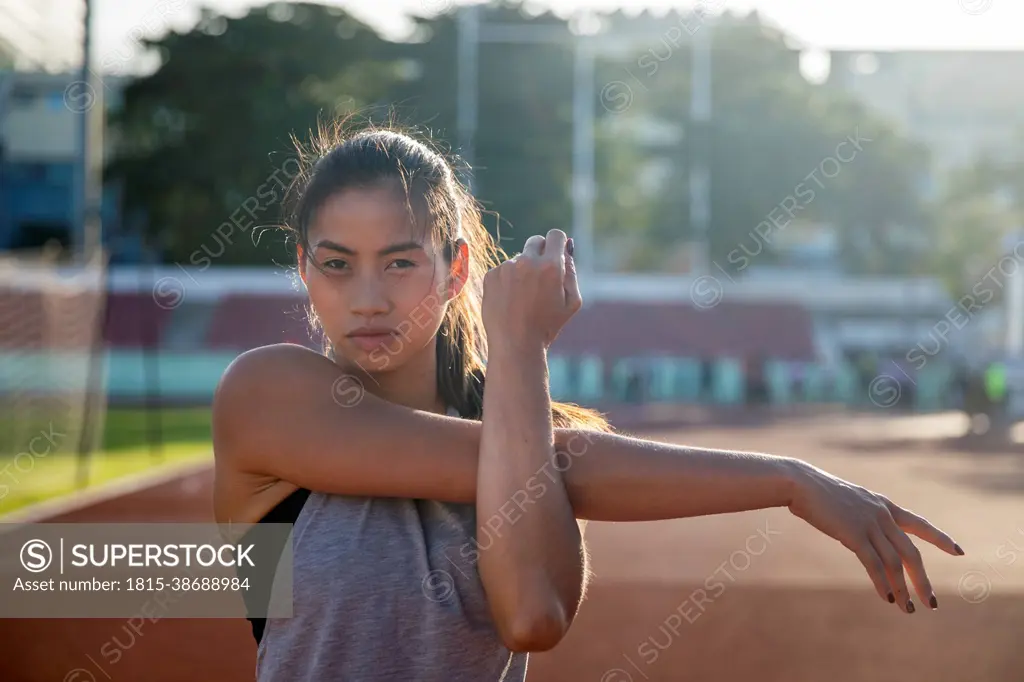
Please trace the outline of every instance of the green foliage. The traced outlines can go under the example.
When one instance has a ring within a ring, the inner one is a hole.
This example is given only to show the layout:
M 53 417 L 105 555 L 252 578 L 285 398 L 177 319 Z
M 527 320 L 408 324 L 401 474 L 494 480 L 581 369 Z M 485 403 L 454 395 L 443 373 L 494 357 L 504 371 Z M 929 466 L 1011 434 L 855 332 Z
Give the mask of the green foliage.
M 689 28 L 700 25 L 692 16 L 675 13 L 663 18 L 608 16 L 612 34 L 624 35 L 652 28 L 664 36 L 625 54 L 601 56 L 597 68 L 597 193 L 594 217 L 597 238 L 625 267 L 666 268 L 677 246 L 690 238 L 688 176 L 691 154 L 708 154 L 711 171 L 711 249 L 716 262 L 736 270 L 735 254 L 786 200 L 800 201 L 790 228 L 774 226 L 759 250 L 759 262 L 772 262 L 779 231 L 814 222 L 832 223 L 839 231 L 845 265 L 857 272 L 902 272 L 921 259 L 919 239 L 892 239 L 893 234 L 925 235 L 929 217 L 919 204 L 916 184 L 927 171 L 927 155 L 836 88 L 805 82 L 783 37 L 754 16 L 719 20 L 713 34 L 713 122 L 703 131 L 689 122 L 690 72 Z M 164 62 L 157 72 L 128 86 L 117 118 L 117 157 L 109 172 L 123 179 L 130 208 L 144 209 L 150 233 L 165 242 L 167 259 L 183 263 L 267 263 L 290 258 L 277 237 L 254 226 L 276 224 L 282 192 L 267 190 L 268 181 L 294 155 L 290 135 L 305 139 L 318 122 L 351 110 L 412 125 L 457 157 L 456 112 L 457 23 L 453 14 L 417 19 L 416 40 L 390 43 L 339 9 L 309 4 L 274 4 L 233 20 L 207 12 L 193 30 L 155 40 Z M 485 7 L 484 22 L 543 24 L 565 32 L 565 44 L 539 45 L 484 44 L 480 47 L 478 128 L 473 151 L 474 191 L 493 215 L 487 221 L 507 251 L 516 253 L 529 235 L 557 227 L 571 231 L 572 105 L 573 49 L 568 25 L 550 13 L 532 17 L 507 0 Z M 812 199 L 793 197 L 845 138 L 870 138 L 834 176 L 821 179 Z M 246 205 L 254 219 L 225 239 L 217 230 Z M 610 85 L 629 88 L 628 106 L 609 106 Z
M 933 227 L 926 266 L 927 272 L 941 278 L 952 295 L 957 298 L 971 292 L 973 288 L 988 277 L 988 286 L 1000 299 L 1005 275 L 998 270 L 1000 259 L 1006 257 L 1021 258 L 1004 252 L 1005 240 L 1020 231 L 1024 214 L 1024 166 L 1011 155 L 1002 162 L 985 156 L 962 168 L 956 168 L 948 173 L 940 193 L 931 206 Z M 1004 269 L 1012 272 L 1012 263 L 1004 263 Z M 1024 253 L 1022 246 L 1016 250 L 1017 254 Z
M 514 4 L 495 4 L 481 13 L 481 22 L 510 24 L 545 23 L 565 29 L 565 45 L 482 44 L 479 49 L 478 116 L 472 163 L 473 190 L 490 214 L 484 221 L 506 251 L 517 253 L 530 235 L 557 228 L 569 231 L 571 218 L 570 189 L 572 126 L 572 52 L 568 27 L 548 14 L 528 20 Z M 391 98 L 400 120 L 426 128 L 441 147 L 461 156 L 457 136 L 457 30 L 454 16 L 444 15 L 438 18 L 418 20 L 418 33 L 430 38 L 422 43 L 392 45 L 390 54 L 415 60 L 423 70 L 419 79 L 396 83 Z
M 277 224 L 289 170 L 294 176 L 292 133 L 304 139 L 318 123 L 351 109 L 362 110 L 385 99 L 396 65 L 377 59 L 382 43 L 375 33 L 337 8 L 299 4 L 284 8 L 273 5 L 253 10 L 240 19 L 226 19 L 206 11 L 198 25 L 186 34 L 171 33 L 151 44 L 165 56 L 163 66 L 151 76 L 134 81 L 124 92 L 124 105 L 113 121 L 118 133 L 117 154 L 109 172 L 124 179 L 128 209 L 144 208 L 150 231 L 164 240 L 170 260 L 197 265 L 198 257 L 212 257 L 218 264 L 261 263 L 286 257 L 279 239 L 261 243 L 259 226 Z M 214 232 L 234 216 L 237 229 L 226 238 Z M 248 198 L 250 211 L 239 211 Z
M 652 118 L 674 126 L 682 142 L 676 145 L 654 142 L 634 157 L 634 176 L 646 165 L 661 162 L 667 170 L 661 183 L 646 195 L 651 207 L 647 239 L 664 246 L 647 253 L 671 254 L 668 244 L 692 240 L 696 236 L 688 223 L 690 156 L 703 153 L 711 162 L 711 257 L 726 270 L 742 270 L 752 262 L 769 263 L 774 259 L 778 237 L 802 223 L 832 223 L 840 232 L 845 260 L 852 270 L 864 272 L 897 272 L 906 262 L 906 252 L 893 253 L 883 237 L 895 223 L 917 230 L 925 229 L 914 183 L 927 171 L 927 157 L 922 150 L 894 133 L 888 126 L 842 92 L 829 86 L 809 84 L 799 73 L 797 55 L 784 44 L 782 36 L 760 24 L 756 17 L 726 19 L 716 24 L 712 38 L 712 122 L 704 130 L 689 120 L 692 62 L 688 44 L 677 46 L 670 32 L 604 73 L 619 73 L 635 98 L 626 116 Z M 688 27 L 683 34 L 708 29 L 686 15 L 669 15 L 667 25 Z M 649 267 L 660 267 L 656 257 L 645 264 Z

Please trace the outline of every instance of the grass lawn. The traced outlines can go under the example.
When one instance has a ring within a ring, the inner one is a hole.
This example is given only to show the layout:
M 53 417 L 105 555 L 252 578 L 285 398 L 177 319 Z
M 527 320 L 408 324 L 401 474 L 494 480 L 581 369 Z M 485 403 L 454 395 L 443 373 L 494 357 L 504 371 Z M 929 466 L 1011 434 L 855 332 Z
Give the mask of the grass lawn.
M 92 454 L 83 470 L 87 477 L 86 486 L 92 486 L 169 463 L 212 458 L 209 408 L 185 408 L 148 411 L 140 409 L 109 409 L 106 416 L 102 450 Z M 0 515 L 31 504 L 81 490 L 78 479 L 80 468 L 73 443 L 60 441 L 58 425 L 51 444 L 45 437 L 36 441 L 35 456 L 21 456 L 15 459 L 16 450 L 6 446 L 0 450 Z M 36 429 L 21 427 L 18 433 L 29 435 L 21 445 L 21 451 L 26 452 L 29 437 L 50 433 L 48 423 Z

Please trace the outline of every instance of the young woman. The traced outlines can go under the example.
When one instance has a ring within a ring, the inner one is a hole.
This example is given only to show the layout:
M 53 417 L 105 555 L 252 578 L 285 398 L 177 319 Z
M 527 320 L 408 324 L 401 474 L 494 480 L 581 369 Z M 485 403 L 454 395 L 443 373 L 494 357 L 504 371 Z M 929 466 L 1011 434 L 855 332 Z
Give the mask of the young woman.
M 346 139 L 321 139 L 313 166 L 302 174 L 291 224 L 296 234 L 298 271 L 307 290 L 312 314 L 329 344 L 325 354 L 286 344 L 257 348 L 238 357 L 220 380 L 213 407 L 217 518 L 220 523 L 294 522 L 294 618 L 252 620 L 258 647 L 257 677 L 264 682 L 307 680 L 458 682 L 525 679 L 528 652 L 551 649 L 569 629 L 586 589 L 587 567 L 582 520 L 633 521 L 678 518 L 782 506 L 849 548 L 864 565 L 880 597 L 913 613 L 904 567 L 922 601 L 938 606 L 910 532 L 954 555 L 963 553 L 945 533 L 884 497 L 793 458 L 689 448 L 613 434 L 599 414 L 549 400 L 545 351 L 580 304 L 571 243 L 559 229 L 529 239 L 518 256 L 499 264 L 500 253 L 481 223 L 479 209 L 442 156 L 404 133 L 369 129 Z

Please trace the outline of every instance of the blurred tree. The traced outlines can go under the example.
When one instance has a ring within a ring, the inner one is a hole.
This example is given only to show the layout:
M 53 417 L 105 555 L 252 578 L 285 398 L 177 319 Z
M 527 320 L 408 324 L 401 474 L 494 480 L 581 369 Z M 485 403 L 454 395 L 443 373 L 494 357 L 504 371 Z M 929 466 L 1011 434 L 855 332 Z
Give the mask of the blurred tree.
M 486 24 L 546 26 L 566 36 L 563 44 L 480 43 L 478 53 L 478 113 L 472 163 L 473 191 L 489 213 L 484 222 L 509 254 L 519 252 L 527 237 L 556 228 L 571 232 L 572 59 L 571 36 L 566 22 L 551 14 L 529 15 L 518 2 L 504 0 L 482 8 L 479 19 Z M 457 135 L 457 23 L 453 11 L 436 17 L 416 17 L 413 41 L 391 44 L 389 54 L 417 64 L 418 79 L 395 84 L 390 97 L 401 120 L 424 127 L 443 149 L 460 156 Z
M 808 83 L 799 73 L 797 53 L 755 15 L 718 19 L 713 35 L 713 121 L 706 131 L 689 122 L 691 36 L 703 28 L 701 15 L 672 13 L 664 17 L 615 13 L 601 19 L 610 38 L 643 34 L 634 49 L 603 54 L 598 59 L 596 232 L 611 267 L 660 268 L 677 258 L 678 245 L 690 238 L 688 178 L 690 154 L 708 153 L 712 176 L 710 248 L 717 263 L 733 271 L 773 259 L 779 239 L 798 222 L 829 222 L 839 231 L 844 263 L 857 272 L 898 272 L 909 268 L 927 225 L 915 186 L 926 170 L 927 156 L 836 88 Z M 116 159 L 110 170 L 124 179 L 129 209 L 146 208 L 151 233 L 166 236 L 169 258 L 186 264 L 258 262 L 287 257 L 275 238 L 255 247 L 253 226 L 278 221 L 279 182 L 293 156 L 289 134 L 303 138 L 319 119 L 352 110 L 395 119 L 433 137 L 441 151 L 458 151 L 456 136 L 457 30 L 454 12 L 416 20 L 411 40 L 389 43 L 336 7 L 275 3 L 233 20 L 205 11 L 197 27 L 185 34 L 172 33 L 152 43 L 164 56 L 161 69 L 127 87 L 117 125 Z M 495 0 L 481 12 L 486 23 L 543 25 L 566 35 L 564 44 L 482 44 L 479 49 L 479 112 L 472 173 L 477 196 L 494 214 L 486 221 L 509 253 L 519 251 L 526 237 L 558 227 L 571 232 L 572 102 L 573 49 L 569 22 L 552 14 L 532 12 L 517 0 Z
M 897 229 L 919 236 L 928 229 L 917 186 L 928 169 L 925 151 L 894 133 L 888 124 L 836 88 L 809 83 L 800 73 L 798 53 L 787 44 L 784 35 L 762 23 L 756 12 L 742 18 L 727 14 L 716 20 L 712 37 L 712 123 L 703 131 L 689 119 L 692 57 L 690 43 L 697 31 L 709 30 L 702 14 L 673 13 L 664 18 L 643 14 L 636 18 L 617 13 L 607 16 L 614 33 L 649 36 L 661 26 L 660 37 L 603 72 L 610 85 L 616 78 L 628 92 L 630 105 L 624 114 L 643 121 L 646 133 L 633 137 L 643 152 L 635 158 L 634 177 L 655 170 L 642 193 L 650 204 L 647 237 L 661 248 L 646 248 L 647 267 L 663 267 L 673 245 L 693 238 L 689 223 L 689 155 L 706 154 L 710 160 L 711 184 L 710 254 L 717 264 L 732 273 L 775 260 L 777 242 L 802 221 L 830 224 L 838 231 L 843 262 L 854 272 L 901 272 L 907 268 L 908 247 L 922 240 L 888 238 Z M 625 115 L 610 109 L 605 118 Z
M 348 110 L 372 111 L 371 106 L 384 100 L 390 84 L 401 76 L 398 65 L 380 59 L 384 42 L 370 29 L 338 8 L 315 5 L 277 3 L 254 9 L 241 18 L 227 18 L 204 9 L 199 23 L 187 34 L 170 33 L 149 43 L 162 55 L 162 65 L 155 73 L 132 82 L 123 93 L 123 106 L 112 119 L 116 132 L 115 155 L 107 172 L 123 179 L 128 210 L 145 208 L 149 232 L 164 244 L 166 258 L 187 265 L 282 262 L 289 260 L 280 233 L 259 228 L 280 222 L 280 201 L 297 168 L 290 133 L 305 141 L 311 128 Z
M 1000 260 L 1007 255 L 1019 261 L 1019 255 L 1007 253 L 1005 240 L 1020 232 L 1024 215 L 1024 163 L 1016 159 L 1024 159 L 1024 144 L 1017 144 L 1018 154 L 1011 149 L 1003 160 L 985 156 L 966 166 L 952 169 L 945 177 L 943 186 L 930 207 L 935 228 L 929 246 L 926 272 L 942 279 L 950 293 L 956 298 L 973 293 L 978 287 L 987 299 L 1001 300 L 1007 274 L 999 270 Z M 1011 271 L 1012 263 L 1003 263 L 1004 270 Z M 1017 249 L 1018 254 L 1024 251 L 1022 247 Z

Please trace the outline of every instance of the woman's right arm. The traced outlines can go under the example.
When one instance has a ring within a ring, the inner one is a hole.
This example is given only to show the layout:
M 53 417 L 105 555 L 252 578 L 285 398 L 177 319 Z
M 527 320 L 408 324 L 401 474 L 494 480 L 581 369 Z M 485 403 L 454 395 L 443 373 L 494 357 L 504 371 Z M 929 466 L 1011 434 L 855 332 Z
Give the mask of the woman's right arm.
M 362 384 L 325 357 L 297 345 L 280 344 L 247 351 L 234 360 L 218 383 L 212 409 L 213 445 L 219 473 L 247 477 L 254 491 L 281 480 L 317 492 L 359 496 L 416 498 L 469 503 L 474 502 L 480 423 L 413 409 L 391 403 L 362 390 Z
M 282 481 L 319 492 L 359 496 L 416 498 L 475 504 L 482 423 L 408 408 L 382 400 L 367 392 L 358 396 L 359 384 L 331 361 L 300 346 L 280 344 L 247 351 L 233 362 L 219 382 L 213 405 L 213 443 L 220 473 L 246 475 L 260 487 Z M 563 473 L 577 518 L 611 521 L 643 521 L 701 515 L 787 505 L 797 460 L 766 455 L 685 448 L 621 435 L 572 429 L 555 429 L 556 465 L 539 468 L 512 502 L 525 508 L 559 478 L 555 466 Z
M 218 386 L 213 409 L 213 435 L 218 474 L 218 489 L 243 479 L 249 495 L 282 481 L 319 492 L 359 496 L 415 498 L 474 504 L 482 422 L 447 417 L 392 404 L 368 394 L 355 401 L 354 384 L 332 361 L 299 346 L 276 345 L 245 352 L 231 364 Z M 902 556 L 919 590 L 930 590 L 920 557 L 904 531 L 912 532 L 951 554 L 959 554 L 952 539 L 922 519 L 870 491 L 838 479 L 798 459 L 761 454 L 690 448 L 613 434 L 571 429 L 556 429 L 557 462 L 577 518 L 608 521 L 638 521 L 680 518 L 783 506 L 857 553 L 884 599 L 892 589 L 900 599 L 907 594 L 901 578 L 892 571 Z M 533 501 L 557 480 L 557 472 L 540 468 L 507 503 L 507 512 L 529 513 Z

